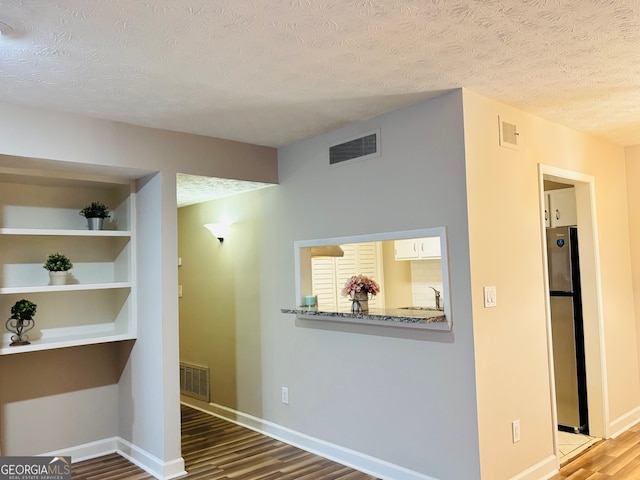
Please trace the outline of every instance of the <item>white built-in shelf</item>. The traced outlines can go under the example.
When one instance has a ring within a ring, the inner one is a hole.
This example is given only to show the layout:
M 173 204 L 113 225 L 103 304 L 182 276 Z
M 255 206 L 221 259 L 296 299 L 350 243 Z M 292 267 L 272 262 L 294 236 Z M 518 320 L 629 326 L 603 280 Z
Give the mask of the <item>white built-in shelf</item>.
M 8 318 L 11 307 L 17 299 L 24 298 L 38 304 L 35 328 L 29 333 L 31 345 L 10 347 L 11 335 L 3 328 L 0 332 L 0 355 L 29 352 L 136 339 L 136 322 L 135 181 L 113 177 L 89 175 L 82 172 L 61 172 L 0 167 L 0 318 Z M 74 262 L 68 285 L 51 285 L 42 265 L 49 254 L 57 251 L 65 254 Z M 86 220 L 78 212 L 92 201 L 99 201 L 110 207 L 110 216 L 103 230 L 89 230 Z
M 0 290 L 0 294 L 12 294 L 35 293 L 73 291 L 96 290 L 118 289 L 131 288 L 133 284 L 130 282 L 111 282 L 107 283 L 76 284 L 58 285 L 41 285 L 31 286 L 1 287 Z
M 42 337 L 36 340 L 30 340 L 32 344 L 19 346 L 9 346 L 10 340 L 10 334 L 5 334 L 3 338 L 2 346 L 0 346 L 0 355 L 5 355 L 72 347 L 129 340 L 132 340 L 136 338 L 135 332 L 125 332 L 116 330 L 113 324 L 100 324 L 68 328 L 51 329 L 42 331 Z
M 0 235 L 13 235 L 36 236 L 70 236 L 121 237 L 131 237 L 131 231 L 107 230 L 83 230 L 61 229 L 49 229 L 27 228 L 0 228 Z

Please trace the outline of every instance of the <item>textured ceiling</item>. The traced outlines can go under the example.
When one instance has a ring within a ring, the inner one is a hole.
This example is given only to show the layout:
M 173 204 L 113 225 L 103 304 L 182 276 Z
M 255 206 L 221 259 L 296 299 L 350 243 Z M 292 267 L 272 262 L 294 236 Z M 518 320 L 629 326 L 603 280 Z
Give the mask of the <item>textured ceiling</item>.
M 277 147 L 434 96 L 444 90 L 463 87 L 570 127 L 607 138 L 621 145 L 640 144 L 640 6 L 636 0 L 468 0 L 250 0 L 0 0 L 0 56 L 0 101 L 55 109 L 147 126 L 194 133 Z
M 274 185 L 257 182 L 243 181 L 231 179 L 214 178 L 177 173 L 177 206 L 182 207 L 194 204 L 218 199 L 262 188 L 268 187 Z

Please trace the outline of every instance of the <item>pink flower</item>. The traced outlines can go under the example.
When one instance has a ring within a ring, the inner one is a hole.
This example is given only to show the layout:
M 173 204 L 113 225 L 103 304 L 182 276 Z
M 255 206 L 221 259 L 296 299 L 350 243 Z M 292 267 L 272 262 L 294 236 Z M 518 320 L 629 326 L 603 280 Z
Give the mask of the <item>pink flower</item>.
M 341 292 L 343 296 L 350 296 L 356 293 L 364 291 L 374 296 L 380 292 L 380 288 L 378 284 L 372 279 L 364 275 L 360 274 L 359 275 L 351 277 L 346 283 L 344 287 Z

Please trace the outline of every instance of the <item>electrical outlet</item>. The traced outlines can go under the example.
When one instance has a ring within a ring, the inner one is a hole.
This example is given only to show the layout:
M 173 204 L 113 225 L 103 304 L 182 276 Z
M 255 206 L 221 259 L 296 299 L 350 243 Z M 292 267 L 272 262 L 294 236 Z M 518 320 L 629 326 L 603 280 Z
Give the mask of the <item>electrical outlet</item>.
M 484 307 L 486 308 L 497 307 L 497 291 L 495 286 L 483 286 L 484 300 Z
M 283 404 L 289 404 L 289 391 L 287 387 L 282 387 L 281 390 L 281 399 Z
M 518 419 L 519 420 L 514 420 L 512 423 L 512 439 L 513 443 L 519 442 L 520 440 L 520 420 Z

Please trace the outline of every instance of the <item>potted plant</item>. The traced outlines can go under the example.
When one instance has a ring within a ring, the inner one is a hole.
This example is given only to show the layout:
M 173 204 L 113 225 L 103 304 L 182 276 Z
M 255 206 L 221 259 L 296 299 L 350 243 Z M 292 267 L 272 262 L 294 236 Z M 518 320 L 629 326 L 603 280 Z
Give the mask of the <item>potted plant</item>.
M 110 212 L 108 207 L 103 203 L 96 201 L 97 202 L 92 202 L 80 210 L 79 214 L 85 217 L 88 222 L 88 226 L 89 230 L 102 230 L 103 224 L 104 219 L 110 217 Z
M 30 330 L 34 327 L 35 323 L 33 319 L 37 309 L 37 305 L 28 300 L 22 299 L 17 301 L 11 309 L 11 315 L 6 324 L 6 328 L 14 334 L 11 338 L 12 342 L 10 346 L 26 345 L 31 343 L 27 339 L 26 332 Z
M 57 252 L 49 255 L 43 266 L 47 270 L 49 271 L 50 281 L 50 285 L 63 285 L 67 283 L 68 272 L 73 266 L 72 262 L 63 254 Z

